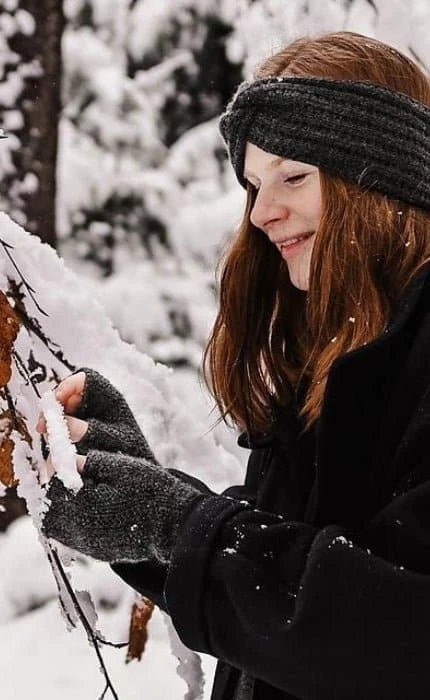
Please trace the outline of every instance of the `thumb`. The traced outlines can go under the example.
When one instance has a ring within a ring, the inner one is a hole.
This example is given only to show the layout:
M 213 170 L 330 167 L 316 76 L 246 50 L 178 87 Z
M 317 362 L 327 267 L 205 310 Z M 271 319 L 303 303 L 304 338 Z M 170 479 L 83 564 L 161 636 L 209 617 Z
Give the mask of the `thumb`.
M 86 434 L 88 430 L 88 422 L 81 419 L 70 416 L 65 416 L 66 421 L 69 433 L 70 439 L 73 443 L 76 443 L 83 439 Z
M 81 474 L 84 472 L 85 466 L 87 460 L 86 456 L 80 455 L 78 454 L 76 457 L 76 464 L 78 472 Z

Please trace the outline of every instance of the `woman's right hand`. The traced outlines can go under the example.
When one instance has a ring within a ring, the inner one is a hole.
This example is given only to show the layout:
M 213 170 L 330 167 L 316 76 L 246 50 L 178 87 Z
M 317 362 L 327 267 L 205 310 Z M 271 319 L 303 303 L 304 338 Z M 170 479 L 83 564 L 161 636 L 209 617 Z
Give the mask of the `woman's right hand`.
M 86 421 L 78 418 L 72 418 L 81 406 L 86 379 L 86 375 L 84 371 L 79 371 L 61 381 L 54 391 L 56 399 L 62 404 L 68 425 L 71 438 L 73 442 L 78 442 L 85 434 L 88 425 Z M 40 413 L 36 429 L 38 433 L 45 434 L 47 429 L 46 421 L 42 413 Z
M 85 455 L 91 449 L 117 452 L 145 459 L 154 464 L 158 463 L 138 425 L 123 395 L 103 376 L 93 369 L 83 368 L 76 373 L 62 380 L 55 390 L 55 396 L 63 406 L 71 440 L 75 443 L 79 453 Z M 46 421 L 41 415 L 36 428 L 39 433 L 46 433 Z

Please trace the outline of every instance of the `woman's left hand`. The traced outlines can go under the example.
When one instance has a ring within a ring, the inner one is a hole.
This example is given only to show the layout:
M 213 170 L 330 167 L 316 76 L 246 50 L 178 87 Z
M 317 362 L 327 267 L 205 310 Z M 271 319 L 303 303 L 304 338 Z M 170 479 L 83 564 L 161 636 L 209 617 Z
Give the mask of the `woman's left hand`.
M 54 466 L 52 460 L 51 456 L 49 455 L 45 462 L 46 473 L 48 480 L 54 475 L 56 471 Z M 77 454 L 76 457 L 76 466 L 78 473 L 82 474 L 84 470 L 87 458 L 83 455 Z
M 82 475 L 83 487 L 76 493 L 68 489 L 54 474 L 48 483 L 47 496 L 51 504 L 45 515 L 42 527 L 45 535 L 53 538 L 74 549 L 98 559 L 110 562 L 151 560 L 163 563 L 169 562 L 172 548 L 178 534 L 183 514 L 190 501 L 202 494 L 198 489 L 178 478 L 167 470 L 142 459 L 90 449 L 87 458 L 78 454 L 77 465 Z

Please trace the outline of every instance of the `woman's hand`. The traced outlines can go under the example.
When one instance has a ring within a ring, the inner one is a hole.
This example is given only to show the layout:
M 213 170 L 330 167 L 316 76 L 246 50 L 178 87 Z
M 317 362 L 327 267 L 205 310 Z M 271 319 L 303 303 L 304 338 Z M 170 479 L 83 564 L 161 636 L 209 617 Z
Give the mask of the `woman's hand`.
M 91 449 L 101 449 L 108 452 L 121 453 L 145 459 L 154 464 L 158 463 L 138 425 L 124 397 L 108 380 L 93 369 L 84 368 L 62 381 L 55 390 L 55 396 L 63 406 L 71 440 L 75 443 L 78 453 L 85 455 Z M 46 420 L 40 415 L 36 430 L 42 434 L 46 433 Z
M 48 481 L 56 472 L 55 468 L 54 466 L 50 454 L 45 461 L 46 474 Z M 82 455 L 76 454 L 76 465 L 77 471 L 81 474 L 83 474 L 86 463 L 87 457 Z
M 167 563 L 180 529 L 184 512 L 193 498 L 204 495 L 192 485 L 181 480 L 167 470 L 138 458 L 92 450 L 86 458 L 78 455 L 79 467 L 82 471 L 83 487 L 75 494 L 70 490 L 54 475 L 48 484 L 47 497 L 51 505 L 44 518 L 42 528 L 45 535 L 53 538 L 72 548 L 95 558 L 111 562 L 127 561 L 136 562 L 145 560 Z
M 81 406 L 86 379 L 85 371 L 80 371 L 61 381 L 54 391 L 56 399 L 62 404 L 65 414 L 69 416 L 73 416 Z M 76 435 L 76 440 L 72 436 L 72 441 L 77 442 L 85 434 L 87 423 L 80 419 L 74 419 L 68 423 L 70 428 L 72 428 Z M 43 414 L 40 414 L 36 428 L 37 432 L 42 434 L 46 433 L 46 422 Z

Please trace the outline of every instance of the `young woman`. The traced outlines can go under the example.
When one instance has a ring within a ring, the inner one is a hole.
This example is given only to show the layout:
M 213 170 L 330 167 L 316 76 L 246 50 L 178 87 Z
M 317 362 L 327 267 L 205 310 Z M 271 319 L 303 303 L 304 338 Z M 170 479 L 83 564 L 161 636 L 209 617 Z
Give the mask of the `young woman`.
M 222 413 L 241 429 L 240 444 L 251 450 L 245 484 L 217 495 L 198 480 L 159 466 L 121 394 L 96 372 L 86 369 L 62 382 L 56 394 L 68 413 L 71 433 L 77 442 L 84 485 L 75 497 L 53 476 L 48 485 L 52 505 L 45 519 L 46 534 L 87 554 L 111 562 L 116 573 L 168 611 L 185 645 L 219 658 L 212 696 L 213 700 L 339 699 L 374 700 L 430 697 L 430 224 L 430 84 L 420 68 L 397 51 L 369 37 L 345 32 L 298 40 L 266 61 L 251 82 L 241 85 L 220 122 L 238 180 L 247 190 L 247 204 L 242 223 L 224 262 L 220 293 L 220 309 L 205 355 L 209 383 Z

